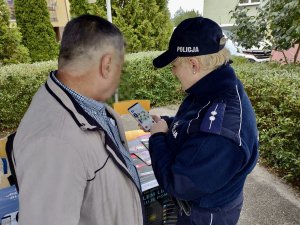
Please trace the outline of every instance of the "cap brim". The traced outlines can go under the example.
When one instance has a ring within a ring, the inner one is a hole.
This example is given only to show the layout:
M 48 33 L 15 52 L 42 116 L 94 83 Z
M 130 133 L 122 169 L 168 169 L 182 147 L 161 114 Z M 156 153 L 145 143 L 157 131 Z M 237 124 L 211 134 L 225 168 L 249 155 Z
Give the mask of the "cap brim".
M 167 49 L 167 51 L 163 53 L 157 57 L 153 60 L 153 65 L 157 68 L 161 68 L 166 66 L 171 63 L 171 62 L 177 58 L 177 56 L 173 54 L 169 51 Z

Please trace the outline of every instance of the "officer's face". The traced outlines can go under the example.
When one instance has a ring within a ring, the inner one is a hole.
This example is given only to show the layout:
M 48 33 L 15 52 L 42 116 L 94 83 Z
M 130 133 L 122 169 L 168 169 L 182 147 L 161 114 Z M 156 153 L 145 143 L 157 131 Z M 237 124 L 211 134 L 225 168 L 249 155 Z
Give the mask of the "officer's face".
M 181 83 L 183 90 L 185 90 L 189 88 L 195 82 L 191 79 L 193 75 L 192 65 L 189 61 L 189 58 L 177 58 L 171 63 L 172 67 L 172 72 L 178 79 Z

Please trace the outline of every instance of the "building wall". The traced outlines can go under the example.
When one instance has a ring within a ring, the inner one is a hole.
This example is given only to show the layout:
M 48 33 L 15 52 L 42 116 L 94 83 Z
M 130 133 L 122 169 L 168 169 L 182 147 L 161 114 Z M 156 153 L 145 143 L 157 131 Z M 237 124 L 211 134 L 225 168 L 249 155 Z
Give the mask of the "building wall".
M 50 19 L 53 26 L 56 34 L 56 38 L 58 41 L 61 40 L 64 28 L 67 22 L 71 19 L 70 10 L 70 5 L 68 0 L 48 0 L 48 7 L 50 15 Z
M 70 5 L 68 0 L 48 0 L 48 7 L 50 14 L 51 24 L 52 22 L 53 27 L 64 27 L 71 17 L 69 11 L 70 13 Z M 51 19 L 51 15 L 53 16 Z M 53 5 L 53 7 L 50 6 Z
M 203 16 L 209 18 L 213 20 L 222 26 L 227 27 L 231 27 L 234 23 L 234 19 L 231 19 L 231 16 L 230 11 L 235 9 L 236 5 L 240 4 L 239 3 L 239 0 L 222 0 L 224 1 L 216 0 L 204 0 Z M 257 11 L 256 9 L 260 4 L 261 3 L 256 3 L 254 4 L 242 5 L 239 7 L 247 7 L 249 10 L 248 15 L 256 15 Z

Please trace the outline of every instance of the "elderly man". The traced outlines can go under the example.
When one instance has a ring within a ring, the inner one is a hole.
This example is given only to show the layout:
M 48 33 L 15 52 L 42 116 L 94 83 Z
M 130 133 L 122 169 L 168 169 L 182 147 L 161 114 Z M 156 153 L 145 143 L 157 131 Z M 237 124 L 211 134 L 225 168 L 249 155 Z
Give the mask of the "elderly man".
M 124 130 L 117 115 L 110 107 L 105 104 L 106 100 L 112 96 L 119 84 L 121 71 L 124 59 L 124 39 L 119 29 L 108 21 L 99 17 L 90 15 L 84 15 L 70 21 L 65 28 L 62 40 L 58 62 L 58 70 L 51 72 L 46 82 L 35 95 L 18 129 L 14 142 L 14 151 L 16 171 L 20 192 L 20 198 L 19 225 L 139 225 L 143 224 L 141 188 L 137 171 L 131 160 L 125 139 Z

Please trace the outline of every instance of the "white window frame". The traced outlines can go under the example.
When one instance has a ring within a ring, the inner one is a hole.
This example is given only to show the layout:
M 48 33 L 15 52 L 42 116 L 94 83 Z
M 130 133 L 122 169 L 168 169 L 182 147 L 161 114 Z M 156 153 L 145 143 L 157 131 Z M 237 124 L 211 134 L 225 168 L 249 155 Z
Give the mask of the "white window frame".
M 261 0 L 258 2 L 252 2 L 252 0 L 248 0 L 248 3 L 240 3 L 237 5 L 242 6 L 247 6 L 256 5 L 260 5 L 261 4 Z

